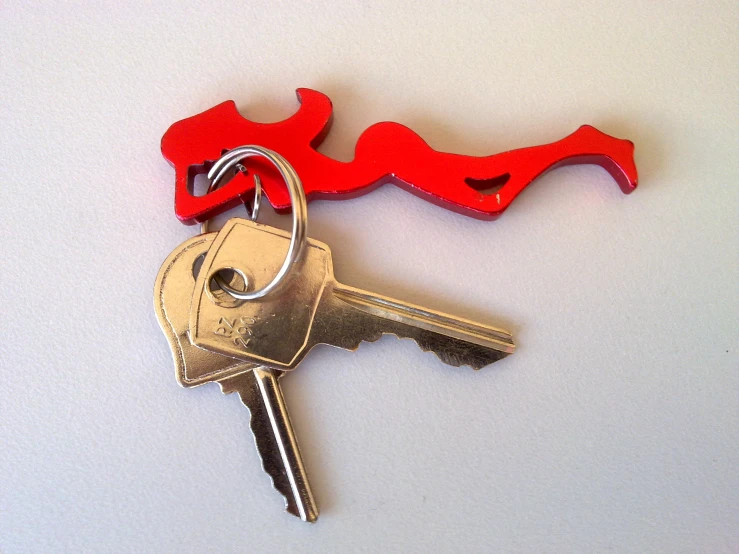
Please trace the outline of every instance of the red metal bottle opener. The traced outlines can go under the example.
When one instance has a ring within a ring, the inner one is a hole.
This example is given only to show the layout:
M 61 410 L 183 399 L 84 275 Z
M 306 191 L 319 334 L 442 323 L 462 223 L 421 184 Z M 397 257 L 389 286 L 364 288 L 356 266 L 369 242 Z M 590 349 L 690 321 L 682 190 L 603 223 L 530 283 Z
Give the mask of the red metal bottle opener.
M 596 164 L 606 169 L 625 193 L 631 193 L 637 186 L 637 172 L 633 157 L 634 146 L 632 142 L 607 135 L 590 126 L 582 126 L 570 135 L 554 143 L 515 150 L 483 157 L 468 156 L 435 151 L 409 128 L 394 122 L 377 123 L 365 130 L 357 142 L 354 161 L 341 163 L 316 151 L 329 131 L 332 119 L 332 104 L 327 96 L 314 90 L 302 88 L 296 91 L 301 106 L 294 115 L 281 122 L 265 124 L 249 121 L 240 115 L 233 101 L 226 101 L 202 113 L 173 124 L 162 138 L 162 154 L 176 168 L 175 211 L 178 218 L 188 224 L 202 222 L 236 206 L 251 195 L 254 185 L 251 179 L 239 173 L 225 186 L 203 196 L 194 196 L 192 183 L 196 175 L 203 173 L 226 151 L 241 145 L 257 144 L 280 153 L 292 164 L 301 179 L 308 199 L 323 198 L 332 199 L 351 198 L 370 192 L 383 183 L 391 182 L 437 205 L 478 219 L 496 219 L 528 184 L 550 169 L 570 164 Z M 265 195 L 276 210 L 287 211 L 290 207 L 289 196 L 279 175 L 270 165 L 255 160 L 249 164 L 261 177 Z

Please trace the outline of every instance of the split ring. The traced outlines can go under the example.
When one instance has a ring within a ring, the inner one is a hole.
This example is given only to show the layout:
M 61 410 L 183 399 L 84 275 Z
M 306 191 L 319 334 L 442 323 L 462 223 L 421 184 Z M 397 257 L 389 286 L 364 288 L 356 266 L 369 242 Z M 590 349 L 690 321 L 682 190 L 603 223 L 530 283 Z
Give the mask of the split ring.
M 218 281 L 219 287 L 234 298 L 241 300 L 252 300 L 264 297 L 279 286 L 288 276 L 293 264 L 299 261 L 307 240 L 307 202 L 301 181 L 293 167 L 279 154 L 271 150 L 255 145 L 246 145 L 232 149 L 222 156 L 212 167 L 208 173 L 211 184 L 209 190 L 217 188 L 222 180 L 232 168 L 247 158 L 257 156 L 267 158 L 278 170 L 287 186 L 291 202 L 293 219 L 292 226 L 292 233 L 286 257 L 280 269 L 272 280 L 262 288 L 251 292 L 237 290 L 224 282 Z M 251 220 L 255 221 L 258 214 L 261 195 L 261 183 L 255 174 L 255 183 L 258 187 L 257 193 L 251 215 Z

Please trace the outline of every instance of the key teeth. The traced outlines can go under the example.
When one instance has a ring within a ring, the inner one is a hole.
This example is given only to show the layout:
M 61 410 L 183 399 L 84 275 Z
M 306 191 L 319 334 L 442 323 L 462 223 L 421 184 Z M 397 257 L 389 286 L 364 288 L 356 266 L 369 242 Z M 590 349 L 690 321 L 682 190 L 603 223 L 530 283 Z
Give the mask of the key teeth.
M 285 507 L 285 511 L 290 514 L 299 518 L 301 517 L 296 505 L 291 502 L 292 495 L 281 488 L 278 481 L 282 476 L 278 474 L 273 473 L 273 467 L 267 463 L 266 455 L 262 452 L 264 447 L 257 438 L 259 432 L 255 426 L 256 418 L 252 415 L 251 410 L 240 393 L 239 395 L 243 403 L 247 408 L 250 415 L 250 427 L 259 458 L 261 463 L 262 469 L 268 476 L 271 482 L 272 488 L 278 492 L 284 499 Z
M 420 348 L 425 352 L 431 352 L 442 362 L 453 367 L 462 367 L 466 366 L 469 367 L 475 371 L 478 371 L 487 366 L 508 356 L 510 354 L 506 352 L 498 352 L 495 357 L 491 356 L 486 361 L 467 361 L 441 354 L 437 351 L 430 348 Z
M 271 470 L 270 465 L 265 462 L 265 456 L 262 451 L 262 447 L 257 439 L 257 430 L 254 425 L 255 419 L 252 415 L 251 410 L 242 397 L 242 403 L 248 408 L 250 415 L 250 427 L 262 468 L 269 478 L 273 489 L 283 496 L 285 505 L 285 511 L 294 516 L 301 518 L 297 508 L 298 507 L 290 502 L 291 495 L 280 489 L 277 482 L 279 475 L 274 475 Z
M 386 335 L 394 336 L 401 340 L 410 340 L 416 343 L 423 352 L 432 352 L 442 363 L 455 367 L 460 367 L 467 366 L 476 371 L 508 356 L 514 351 L 515 346 L 509 333 L 507 336 L 510 351 L 494 351 L 480 347 L 479 355 L 473 359 L 463 353 L 455 356 L 448 352 L 441 352 L 437 349 L 413 337 L 408 337 L 392 332 L 378 332 L 374 335 L 370 336 L 361 339 L 355 343 L 342 347 L 352 351 L 356 351 L 362 343 L 373 343 Z
M 248 409 L 250 422 L 249 424 L 262 468 L 269 478 L 273 489 L 279 493 L 284 499 L 286 512 L 307 522 L 314 523 L 317 518 L 317 514 L 306 514 L 305 518 L 300 515 L 297 505 L 291 502 L 292 495 L 288 483 L 288 491 L 283 491 L 280 485 L 282 474 L 274 474 L 272 464 L 268 463 L 265 452 L 270 450 L 258 440 L 259 431 L 255 426 L 256 420 L 242 389 L 237 383 L 236 378 L 222 380 L 217 382 L 224 394 L 237 393 L 242 403 Z

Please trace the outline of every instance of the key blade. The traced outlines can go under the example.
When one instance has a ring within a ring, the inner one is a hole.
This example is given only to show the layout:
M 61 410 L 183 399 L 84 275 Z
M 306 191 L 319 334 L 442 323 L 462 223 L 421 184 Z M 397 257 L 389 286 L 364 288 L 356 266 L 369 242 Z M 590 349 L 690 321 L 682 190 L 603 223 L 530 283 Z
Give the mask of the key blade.
M 340 300 L 356 308 L 368 313 L 431 331 L 435 333 L 455 338 L 511 354 L 515 349 L 511 334 L 506 331 L 461 318 L 457 318 L 441 313 L 379 295 L 369 294 L 365 291 L 337 283 L 333 290 L 334 295 Z
M 219 381 L 222 391 L 226 394 L 237 391 L 243 403 L 250 411 L 250 425 L 258 452 L 262 461 L 263 470 L 270 476 L 273 486 L 285 499 L 285 508 L 287 512 L 311 524 L 317 520 L 319 512 L 311 491 L 297 441 L 292 426 L 278 380 L 279 373 L 269 368 L 257 367 L 251 371 Z
M 314 321 L 310 345 L 322 343 L 350 350 L 356 350 L 362 342 L 374 342 L 386 333 L 414 340 L 422 350 L 433 352 L 444 363 L 457 367 L 466 365 L 476 369 L 480 369 L 513 353 L 516 349 L 511 334 L 504 330 L 453 316 L 334 282 L 327 285 Z

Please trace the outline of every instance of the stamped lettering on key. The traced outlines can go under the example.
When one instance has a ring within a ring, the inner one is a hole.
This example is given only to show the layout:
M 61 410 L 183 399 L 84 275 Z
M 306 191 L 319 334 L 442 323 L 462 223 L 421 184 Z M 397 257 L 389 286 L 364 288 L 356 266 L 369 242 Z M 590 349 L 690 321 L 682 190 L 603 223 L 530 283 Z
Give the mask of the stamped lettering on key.
M 247 349 L 248 345 L 252 338 L 253 334 L 249 326 L 256 324 L 256 319 L 251 317 L 242 316 L 237 318 L 231 318 L 221 317 L 218 322 L 218 326 L 215 330 L 213 334 L 225 337 L 232 340 L 235 345 Z

